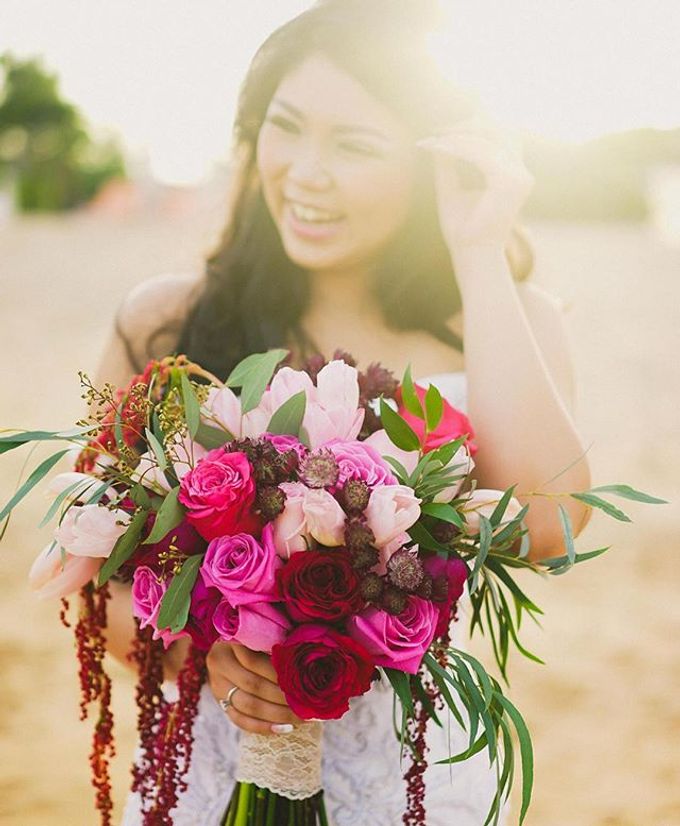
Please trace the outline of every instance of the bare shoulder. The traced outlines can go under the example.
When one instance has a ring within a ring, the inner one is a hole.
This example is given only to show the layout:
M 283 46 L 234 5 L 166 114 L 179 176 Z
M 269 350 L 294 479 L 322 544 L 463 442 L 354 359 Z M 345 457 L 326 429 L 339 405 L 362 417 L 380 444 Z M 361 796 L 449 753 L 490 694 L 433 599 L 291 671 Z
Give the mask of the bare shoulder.
M 174 322 L 181 323 L 199 290 L 203 279 L 197 272 L 165 272 L 147 278 L 134 287 L 126 296 L 120 306 L 118 314 L 118 323 L 124 332 L 134 335 L 154 327 L 161 327 Z
M 517 291 L 526 309 L 552 316 L 556 314 L 560 315 L 566 308 L 566 304 L 562 298 L 544 287 L 529 280 L 516 282 Z

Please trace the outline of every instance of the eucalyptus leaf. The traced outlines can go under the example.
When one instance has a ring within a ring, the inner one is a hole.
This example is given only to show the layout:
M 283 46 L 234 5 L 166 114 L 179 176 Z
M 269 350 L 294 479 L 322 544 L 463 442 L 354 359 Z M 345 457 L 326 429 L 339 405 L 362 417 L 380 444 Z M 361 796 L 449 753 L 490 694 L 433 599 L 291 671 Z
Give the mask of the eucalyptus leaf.
M 37 468 L 35 468 L 26 480 L 19 488 L 12 497 L 6 504 L 0 512 L 0 522 L 5 519 L 16 506 L 45 476 L 64 455 L 69 452 L 69 449 L 64 449 L 53 454 L 42 462 Z
M 159 629 L 170 628 L 172 633 L 177 633 L 183 629 L 187 622 L 191 598 L 191 592 L 196 581 L 204 554 L 197 554 L 188 557 L 182 566 L 180 572 L 173 577 L 167 590 L 162 598 L 157 622 Z
M 217 448 L 233 440 L 233 434 L 226 430 L 208 425 L 200 421 L 195 437 L 195 441 L 202 446 L 209 450 Z
M 620 521 L 631 522 L 632 520 L 622 511 L 610 503 L 592 494 L 586 493 L 571 493 L 570 496 L 591 506 L 600 509 L 614 518 Z
M 33 442 L 51 440 L 77 440 L 86 434 L 99 429 L 99 424 L 93 424 L 68 430 L 56 431 L 15 431 L 12 435 L 0 437 L 0 454 L 4 453 L 28 443 Z
M 635 489 L 628 485 L 622 484 L 616 484 L 612 485 L 607 485 L 591 488 L 589 492 L 608 492 L 613 493 L 621 497 L 632 500 L 646 503 L 657 504 L 669 504 L 666 500 L 660 499 Z
M 110 555 L 99 570 L 98 581 L 98 588 L 106 583 L 109 579 L 133 554 L 139 544 L 139 540 L 147 519 L 148 513 L 145 509 L 139 509 L 133 516 L 125 533 L 118 538 Z
M 558 509 L 567 552 L 567 557 L 571 565 L 574 564 L 576 553 L 574 543 L 572 525 L 569 514 L 565 507 L 561 504 L 559 504 Z
M 98 480 L 93 477 L 90 481 L 81 479 L 73 483 L 59 493 L 56 497 L 40 523 L 38 527 L 42 528 L 52 519 L 63 502 L 70 497 L 78 490 L 79 495 L 84 493 L 97 483 Z
M 178 500 L 179 486 L 172 489 L 165 497 L 156 515 L 154 523 L 148 537 L 144 540 L 143 544 L 155 544 L 165 537 L 169 532 L 180 524 L 184 518 L 185 510 Z
M 519 822 L 519 826 L 523 823 L 531 800 L 533 784 L 534 768 L 533 749 L 529 732 L 525 722 L 516 707 L 503 695 L 498 695 L 498 701 L 506 710 L 512 721 L 519 739 L 522 771 L 522 801 Z
M 162 446 L 160 442 L 150 429 L 147 427 L 145 430 L 146 439 L 157 461 L 159 469 L 163 472 L 168 466 L 168 462 Z
M 480 513 L 479 516 L 479 547 L 475 556 L 470 587 L 470 591 L 473 592 L 477 590 L 480 573 L 485 562 L 490 549 L 493 536 L 492 528 L 489 519 Z
M 495 528 L 501 521 L 507 507 L 516 487 L 516 484 L 506 490 L 497 504 L 493 512 L 489 518 L 491 525 Z
M 405 672 L 394 669 L 388 667 L 384 667 L 384 671 L 401 702 L 402 706 L 409 714 L 414 715 L 414 710 L 413 701 L 411 693 L 409 677 Z
M 200 406 L 193 386 L 186 373 L 182 371 L 181 376 L 181 384 L 182 396 L 184 404 L 184 415 L 191 438 L 195 439 L 200 423 Z
M 269 433 L 280 435 L 289 434 L 297 437 L 299 433 L 305 413 L 307 400 L 305 391 L 301 390 L 287 399 L 273 414 L 266 429 Z

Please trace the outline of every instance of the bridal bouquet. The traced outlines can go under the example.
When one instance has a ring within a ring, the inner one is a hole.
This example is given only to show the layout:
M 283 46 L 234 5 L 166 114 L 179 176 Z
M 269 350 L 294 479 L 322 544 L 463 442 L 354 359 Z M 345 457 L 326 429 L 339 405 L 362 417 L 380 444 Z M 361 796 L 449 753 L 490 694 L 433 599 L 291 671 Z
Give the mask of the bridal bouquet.
M 510 573 L 519 567 L 558 575 L 608 549 L 576 554 L 567 510 L 560 506 L 567 555 L 532 564 L 523 508 L 513 491 L 478 490 L 472 476 L 476 448 L 472 423 L 442 397 L 436 386 L 418 387 L 407 369 L 400 383 L 377 363 L 361 373 L 350 355 L 337 351 L 332 360 L 311 359 L 301 371 L 285 365 L 286 350 L 272 350 L 244 358 L 224 383 L 181 355 L 153 362 L 123 390 L 95 387 L 81 374 L 92 416 L 71 431 L 14 432 L 0 439 L 0 453 L 33 441 L 62 440 L 77 445 L 74 470 L 52 477 L 48 487 L 54 498 L 44 521 L 59 517 L 53 540 L 36 559 L 29 577 L 40 596 L 62 598 L 61 620 L 67 625 L 68 595 L 80 591 L 81 605 L 76 633 L 84 719 L 89 702 L 100 702 L 90 763 L 102 824 L 112 822 L 108 760 L 114 753 L 109 679 L 102 665 L 109 579 L 131 582 L 137 633 L 131 656 L 139 668 L 137 703 L 143 758 L 133 767 L 133 788 L 142 795 L 145 825 L 169 824 L 191 760 L 192 726 L 206 673 L 205 655 L 216 640 L 234 641 L 269 654 L 287 703 L 305 723 L 286 736 L 243 735 L 235 788 L 224 816 L 223 826 L 327 824 L 321 781 L 322 720 L 339 718 L 350 709 L 349 700 L 368 691 L 375 680 L 388 680 L 395 694 L 395 734 L 411 753 L 404 823 L 425 824 L 423 773 L 427 764 L 426 724 L 448 710 L 469 733 L 467 749 L 440 762 L 459 762 L 488 747 L 491 761 L 499 761 L 498 788 L 485 823 L 495 822 L 514 780 L 514 735 L 518 739 L 522 773 L 522 821 L 530 804 L 533 748 L 523 718 L 479 661 L 451 645 L 449 633 L 459 599 L 467 586 L 473 608 L 471 630 L 487 628 L 504 681 L 510 639 L 524 655 L 539 661 L 517 639 L 522 612 L 543 613 L 521 590 Z M 168 703 L 162 691 L 162 652 L 179 637 L 190 637 L 189 655 L 178 677 L 179 700 Z M 642 502 L 662 502 L 623 484 L 568 494 L 621 520 L 629 517 L 598 494 L 605 491 Z M 1 521 L 68 451 L 67 447 L 41 462 L 0 513 Z

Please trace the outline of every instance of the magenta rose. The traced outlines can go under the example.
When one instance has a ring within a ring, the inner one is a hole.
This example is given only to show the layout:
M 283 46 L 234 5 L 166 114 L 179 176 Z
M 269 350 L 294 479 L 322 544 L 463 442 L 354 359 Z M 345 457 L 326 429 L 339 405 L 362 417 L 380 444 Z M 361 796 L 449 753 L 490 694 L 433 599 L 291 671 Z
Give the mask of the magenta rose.
M 221 447 L 209 452 L 197 462 L 194 468 L 186 473 L 180 482 L 179 501 L 187 510 L 187 519 L 205 539 L 210 540 L 219 537 L 243 532 L 259 535 L 261 528 L 261 521 L 251 510 L 256 494 L 256 488 L 252 467 L 246 455 L 241 451 L 227 452 Z
M 282 611 L 270 603 L 266 602 L 245 604 L 235 607 L 226 599 L 222 599 L 213 616 L 213 624 L 221 639 L 228 641 L 233 640 L 253 650 L 270 653 L 273 645 L 283 643 L 291 627 L 290 621 Z
M 407 421 L 418 437 L 424 453 L 431 451 L 466 434 L 469 434 L 465 444 L 473 457 L 477 451 L 478 447 L 474 441 L 475 433 L 469 418 L 461 411 L 451 405 L 446 399 L 442 397 L 443 407 L 442 416 L 436 428 L 425 435 L 425 421 L 407 410 L 403 404 L 401 385 L 395 395 L 398 405 L 398 413 Z M 425 406 L 426 389 L 415 383 L 415 391 L 423 407 Z
M 425 571 L 435 580 L 435 593 L 443 587 L 447 597 L 442 601 L 438 601 L 434 604 L 438 612 L 438 621 L 435 636 L 439 637 L 447 633 L 452 619 L 452 606 L 462 595 L 469 571 L 464 561 L 460 559 L 445 559 L 435 555 L 424 560 Z
M 339 467 L 339 475 L 336 485 L 328 490 L 332 492 L 342 488 L 348 480 L 352 479 L 364 481 L 369 487 L 388 485 L 394 485 L 399 482 L 375 448 L 362 442 L 344 440 L 336 438 L 329 441 L 322 446 L 324 450 L 331 450 Z
M 412 595 L 408 597 L 406 608 L 397 616 L 371 606 L 347 621 L 347 632 L 354 639 L 363 645 L 377 665 L 388 667 L 413 674 L 417 672 L 423 657 L 433 640 L 437 624 L 438 612 L 433 602 Z
M 273 525 L 269 522 L 262 531 L 261 541 L 249 534 L 243 533 L 213 539 L 209 544 L 201 567 L 201 571 L 207 583 L 218 589 L 223 596 L 234 606 L 251 603 L 276 601 L 276 572 L 283 564 L 277 554 L 273 541 Z
M 351 564 L 349 556 L 344 550 L 334 551 L 310 550 L 304 553 L 294 554 L 277 573 L 277 580 L 280 597 L 292 619 L 301 622 L 324 620 L 330 622 L 339 621 L 360 610 L 365 603 L 359 590 L 360 582 Z
M 140 620 L 140 629 L 151 625 L 153 629 L 153 640 L 161 639 L 166 650 L 174 640 L 187 636 L 187 631 L 183 630 L 177 633 L 171 632 L 169 628 L 158 629 L 157 624 L 161 601 L 169 583 L 159 579 L 158 575 L 148 566 L 139 566 L 134 572 L 132 583 L 132 614 Z
M 200 571 L 192 590 L 188 619 L 185 630 L 191 638 L 194 645 L 201 651 L 208 651 L 212 645 L 219 636 L 213 624 L 213 616 L 223 596 L 217 588 L 209 586 Z
M 279 685 L 291 709 L 302 719 L 338 719 L 349 710 L 349 698 L 365 693 L 370 687 L 375 665 L 371 657 L 361 644 L 331 627 L 312 623 L 299 626 L 289 634 L 284 643 L 274 645 L 271 652 L 272 663 L 276 671 Z

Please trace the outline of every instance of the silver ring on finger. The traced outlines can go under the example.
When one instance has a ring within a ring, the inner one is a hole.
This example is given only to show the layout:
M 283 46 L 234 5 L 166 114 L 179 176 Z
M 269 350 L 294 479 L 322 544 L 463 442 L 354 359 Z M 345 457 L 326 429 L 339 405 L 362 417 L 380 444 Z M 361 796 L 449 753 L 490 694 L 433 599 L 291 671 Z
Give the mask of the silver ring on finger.
M 232 698 L 234 694 L 240 688 L 237 686 L 232 686 L 229 690 L 226 698 L 218 701 L 220 706 L 225 712 L 233 705 Z

